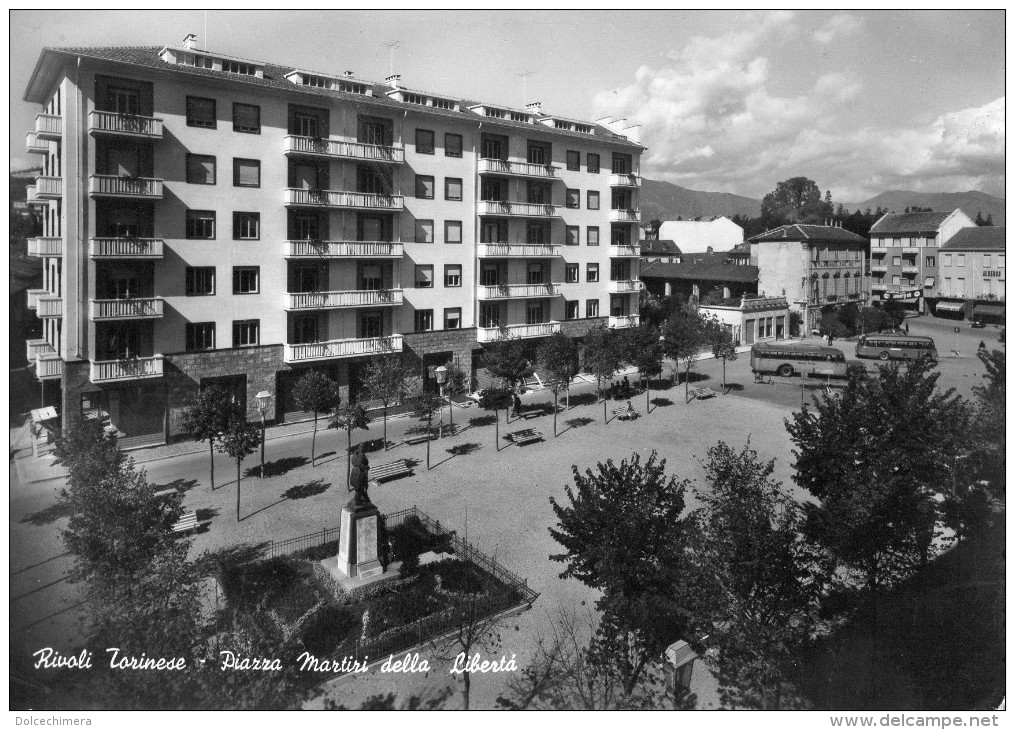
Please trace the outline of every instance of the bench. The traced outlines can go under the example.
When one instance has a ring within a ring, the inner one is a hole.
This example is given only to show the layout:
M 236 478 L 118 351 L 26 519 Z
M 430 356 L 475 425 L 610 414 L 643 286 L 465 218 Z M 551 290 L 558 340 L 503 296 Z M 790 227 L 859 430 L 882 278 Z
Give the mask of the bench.
M 640 413 L 636 410 L 627 411 L 629 410 L 626 407 L 614 409 L 612 413 L 618 420 L 632 420 L 639 417 Z
M 526 411 L 515 414 L 515 419 L 519 418 L 523 419 L 528 420 L 539 417 L 543 415 L 543 411 Z
M 541 432 L 535 429 L 526 429 L 514 432 L 505 435 L 507 439 L 520 446 L 537 441 L 542 440 L 543 436 Z
M 183 514 L 180 519 L 172 527 L 172 531 L 175 533 L 182 533 L 194 529 L 198 526 L 197 515 L 196 511 L 191 511 Z
M 717 392 L 709 388 L 704 387 L 692 388 L 690 392 L 693 396 L 699 400 L 706 399 L 717 396 Z
M 422 434 L 418 434 L 408 437 L 403 440 L 403 443 L 410 445 L 415 445 L 424 443 L 428 440 L 433 440 L 437 437 L 434 433 L 428 434 L 424 433 Z
M 154 493 L 152 498 L 159 499 L 180 493 L 174 488 L 171 488 L 163 490 Z
M 412 473 L 412 468 L 406 459 L 396 459 L 395 461 L 369 467 L 369 475 L 372 482 L 376 482 L 410 474 Z

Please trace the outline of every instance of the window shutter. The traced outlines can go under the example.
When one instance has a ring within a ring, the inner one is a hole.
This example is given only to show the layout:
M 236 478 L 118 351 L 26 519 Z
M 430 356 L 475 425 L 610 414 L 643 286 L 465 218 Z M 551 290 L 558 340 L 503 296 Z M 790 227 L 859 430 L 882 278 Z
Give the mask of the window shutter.
M 237 160 L 236 183 L 237 186 L 251 187 L 258 187 L 260 182 L 260 165 L 258 161 L 250 160 Z
M 211 127 L 215 126 L 215 101 L 211 99 L 189 97 L 190 115 L 192 123 L 198 124 Z
M 234 127 L 239 130 L 246 131 L 259 131 L 260 127 L 259 118 L 259 107 L 253 105 L 239 104 L 234 104 Z
M 433 278 L 433 267 L 428 265 L 426 266 L 417 266 L 417 273 L 416 277 L 418 282 L 428 287 L 432 286 Z

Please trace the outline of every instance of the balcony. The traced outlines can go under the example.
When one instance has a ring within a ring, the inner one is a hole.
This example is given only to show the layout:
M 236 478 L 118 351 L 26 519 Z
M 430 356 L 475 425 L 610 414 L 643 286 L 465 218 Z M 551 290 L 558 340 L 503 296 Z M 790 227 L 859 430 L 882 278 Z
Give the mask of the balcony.
M 162 318 L 164 314 L 164 300 L 160 297 L 137 297 L 139 298 L 118 299 L 90 300 L 89 318 L 93 321 L 120 320 L 151 319 Z
M 558 217 L 557 206 L 546 204 L 500 201 L 479 201 L 479 215 L 496 216 L 510 216 L 533 217 L 537 218 Z
M 397 334 L 384 337 L 335 340 L 301 344 L 286 344 L 284 351 L 284 362 L 289 364 L 303 362 L 394 353 L 402 352 L 402 336 Z
M 540 257 L 553 257 L 561 255 L 559 244 L 511 243 L 479 243 L 477 255 L 482 258 Z
M 56 237 L 40 237 L 27 239 L 27 250 L 28 256 L 35 257 L 61 257 L 63 252 L 63 242 L 62 238 Z
M 609 257 L 614 258 L 638 258 L 641 254 L 641 249 L 639 244 L 618 245 L 614 244 L 609 246 Z
M 162 119 L 138 115 L 96 110 L 89 113 L 89 132 L 94 135 L 120 136 L 154 140 L 161 140 L 163 136 L 163 123 Z
M 920 253 L 920 248 L 911 246 L 904 246 L 901 250 L 903 255 L 909 254 L 912 255 L 916 255 Z
M 308 189 L 304 188 L 287 188 L 284 192 L 284 205 L 289 206 L 301 206 L 373 210 L 377 209 L 402 211 L 404 205 L 402 196 L 397 196 L 369 193 Z
M 30 205 L 46 204 L 42 201 L 40 201 L 37 195 L 37 189 L 35 185 L 28 185 L 26 188 L 26 202 Z
M 641 178 L 639 175 L 632 173 L 626 174 L 610 174 L 610 187 L 637 188 L 641 186 Z
M 367 241 L 325 241 L 303 240 L 290 240 L 284 242 L 284 258 L 401 258 L 403 254 L 403 244 L 399 242 Z
M 49 176 L 36 177 L 36 195 L 37 199 L 52 200 L 60 199 L 63 194 L 63 183 L 62 178 Z
M 51 354 L 55 351 L 46 339 L 32 339 L 26 341 L 26 359 L 30 362 L 34 361 L 39 354 Z
M 905 274 L 919 274 L 919 267 L 915 264 L 904 264 L 902 267 L 902 272 Z
M 40 353 L 36 359 L 36 378 L 40 380 L 50 380 L 61 379 L 63 372 L 63 359 L 58 355 L 54 353 Z
M 38 297 L 36 311 L 38 318 L 61 318 L 63 315 L 63 301 L 61 297 L 53 295 L 46 291 L 46 294 Z
M 616 316 L 610 315 L 608 325 L 612 329 L 633 328 L 638 327 L 640 322 L 640 315 L 624 315 Z
M 57 140 L 61 139 L 63 130 L 62 117 L 56 115 L 44 114 L 38 114 L 36 118 L 36 134 L 37 138 L 45 140 Z
M 28 153 L 43 154 L 48 154 L 49 150 L 49 145 L 43 140 L 39 139 L 36 132 L 31 131 L 26 133 L 26 150 Z
M 284 294 L 284 309 L 288 311 L 303 310 L 330 309 L 387 306 L 400 306 L 403 302 L 403 289 L 382 289 L 378 290 L 327 291 L 292 293 Z
M 628 294 L 640 292 L 641 288 L 640 280 L 612 280 L 608 282 L 608 292 L 615 294 Z
M 872 282 L 869 289 L 873 292 L 880 291 L 887 291 L 887 284 L 883 283 L 874 283 Z
M 93 259 L 162 259 L 164 254 L 164 239 L 148 238 L 132 238 L 114 237 L 112 238 L 90 238 L 89 255 Z
M 553 321 L 548 323 L 529 324 L 507 325 L 499 327 L 477 327 L 477 341 L 481 343 L 512 339 L 547 337 L 560 332 L 560 322 Z
M 477 297 L 481 300 L 501 300 L 527 298 L 542 298 L 559 296 L 561 294 L 560 283 L 543 283 L 541 284 L 520 284 L 510 285 L 506 284 L 487 286 L 481 285 L 477 287 Z
M 641 219 L 641 211 L 634 209 L 611 209 L 609 212 L 609 219 L 611 222 L 632 223 L 640 223 Z
M 36 309 L 38 304 L 39 297 L 46 296 L 51 293 L 46 289 L 28 289 L 26 293 L 27 297 L 27 303 L 26 305 L 28 309 Z
M 163 179 L 106 175 L 92 175 L 89 179 L 89 192 L 92 197 L 106 197 L 152 199 L 163 199 Z
M 148 357 L 133 357 L 116 360 L 94 361 L 90 363 L 90 380 L 95 384 L 106 382 L 125 381 L 158 377 L 162 377 L 164 365 L 162 354 Z
M 872 272 L 887 273 L 887 265 L 881 264 L 872 264 L 870 267 L 870 271 Z
M 481 158 L 478 164 L 478 173 L 483 174 L 494 174 L 546 179 L 558 179 L 557 174 L 559 168 L 547 165 L 519 162 L 490 158 Z
M 319 139 L 303 136 L 288 135 L 284 139 L 284 154 L 289 155 L 298 155 L 357 160 L 398 164 L 404 163 L 404 148 L 400 146 L 386 146 L 326 139 Z
M 887 253 L 886 249 L 875 249 L 877 248 L 871 250 L 871 256 L 874 257 L 883 258 Z

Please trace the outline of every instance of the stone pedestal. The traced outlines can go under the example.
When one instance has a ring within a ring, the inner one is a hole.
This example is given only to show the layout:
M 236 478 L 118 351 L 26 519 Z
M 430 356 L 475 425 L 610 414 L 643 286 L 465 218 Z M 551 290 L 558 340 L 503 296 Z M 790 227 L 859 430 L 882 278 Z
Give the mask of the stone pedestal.
M 347 578 L 366 579 L 382 574 L 383 567 L 380 561 L 380 531 L 379 527 L 380 511 L 370 503 L 357 505 L 354 500 L 343 508 L 341 515 L 341 530 L 337 560 L 337 570 Z

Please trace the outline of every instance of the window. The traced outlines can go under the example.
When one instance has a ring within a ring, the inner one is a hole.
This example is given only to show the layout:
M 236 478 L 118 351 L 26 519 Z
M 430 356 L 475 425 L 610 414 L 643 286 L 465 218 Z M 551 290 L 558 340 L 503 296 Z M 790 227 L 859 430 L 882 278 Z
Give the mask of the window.
M 233 322 L 233 347 L 247 347 L 259 345 L 259 320 L 244 320 Z
M 527 202 L 531 204 L 548 204 L 549 198 L 549 187 L 545 184 L 539 181 L 533 181 L 529 180 L 527 184 Z
M 565 245 L 574 246 L 579 245 L 580 229 L 578 226 L 567 226 L 566 228 Z
M 445 200 L 461 201 L 463 192 L 463 181 L 459 178 L 445 178 Z
M 445 156 L 452 157 L 462 157 L 463 143 L 462 135 L 450 133 L 445 134 L 444 142 Z
M 943 266 L 952 266 L 952 254 L 948 253 L 943 255 Z
M 587 228 L 587 235 L 586 242 L 588 246 L 599 246 L 599 228 L 591 226 Z
M 900 285 L 901 283 L 901 276 L 899 275 L 893 275 L 892 278 L 892 284 L 895 285 Z
M 580 190 L 576 189 L 566 189 L 565 203 L 567 208 L 577 209 L 580 208 Z
M 529 141 L 528 148 L 527 162 L 530 164 L 545 165 L 549 164 L 551 157 L 551 148 L 546 144 Z
M 936 257 L 932 256 L 925 256 L 925 267 L 932 267 L 936 266 Z
M 186 154 L 186 182 L 191 184 L 210 185 L 216 185 L 216 158 L 213 156 L 190 154 Z
M 575 263 L 565 264 L 565 279 L 566 283 L 579 283 L 579 264 Z
M 956 279 L 957 286 L 957 290 L 956 294 L 960 296 L 964 296 L 966 292 L 965 282 L 965 278 L 960 278 Z
M 416 178 L 416 198 L 421 199 L 433 199 L 434 195 L 434 177 L 417 175 Z
M 445 287 L 461 287 L 462 267 L 460 264 L 444 265 L 444 283 Z
M 538 261 L 527 263 L 527 273 L 526 284 L 533 285 L 543 284 L 545 280 L 544 267 L 543 263 Z
M 433 277 L 434 269 L 433 265 L 415 265 L 415 288 L 433 288 Z
M 185 292 L 187 296 L 196 296 L 213 295 L 215 292 L 215 267 L 186 267 L 185 273 L 186 283 L 186 287 Z
M 259 213 L 251 212 L 233 212 L 233 238 L 236 240 L 259 240 Z
M 1005 268 L 1005 254 L 998 254 L 998 260 L 997 264 L 998 268 Z
M 461 308 L 446 308 L 444 311 L 444 329 L 448 330 L 459 329 L 461 328 Z
M 498 264 L 489 262 L 483 262 L 481 266 L 480 279 L 481 286 L 495 286 L 499 284 L 500 275 L 500 270 Z
M 259 267 L 233 267 L 233 294 L 254 294 L 259 293 Z
M 501 322 L 501 313 L 499 305 L 481 303 L 479 313 L 480 322 L 479 326 L 483 328 L 490 328 L 499 327 Z
M 893 266 L 900 266 L 902 260 L 900 256 L 894 256 L 892 262 Z
M 580 152 L 571 150 L 567 150 L 566 153 L 566 168 L 570 171 L 580 171 Z
M 215 239 L 216 235 L 215 227 L 216 215 L 215 211 L 197 210 L 188 210 L 186 214 L 186 239 Z
M 292 342 L 298 344 L 305 344 L 317 342 L 319 339 L 319 332 L 317 315 L 300 315 L 292 318 L 292 327 L 293 337 Z
M 414 313 L 414 331 L 418 332 L 429 331 L 433 330 L 433 309 L 427 309 L 425 310 L 416 310 Z
M 260 134 L 260 106 L 238 103 L 233 103 L 233 130 L 237 132 L 255 134 Z
M 631 155 L 618 153 L 614 153 L 612 157 L 612 173 L 619 175 L 626 175 L 631 173 L 632 169 L 632 159 Z
M 227 60 L 223 61 L 222 70 L 225 72 L 246 75 L 256 75 L 256 69 L 253 65 L 236 61 Z
M 600 155 L 592 153 L 587 153 L 586 160 L 586 165 L 588 173 L 598 173 L 600 170 Z
M 991 266 L 992 258 L 991 254 L 987 253 L 983 255 L 983 268 L 990 268 Z
M 364 291 L 378 291 L 382 289 L 383 279 L 382 267 L 378 264 L 362 264 L 360 270 L 359 290 Z
M 452 244 L 458 244 L 462 243 L 462 222 L 460 221 L 448 220 L 450 221 L 445 221 L 445 230 L 444 237 L 445 243 Z
M 528 222 L 526 230 L 526 242 L 530 244 L 542 244 L 548 241 L 549 234 L 546 225 L 541 222 Z
M 416 152 L 420 154 L 425 154 L 434 155 L 434 132 L 431 130 L 421 129 L 417 129 L 415 133 L 415 144 Z
M 579 306 L 580 302 L 577 300 L 565 302 L 565 320 L 573 320 L 579 318 Z
M 599 303 L 598 299 L 591 299 L 586 301 L 586 317 L 590 318 L 599 316 Z
M 215 322 L 205 322 L 203 323 L 186 323 L 185 330 L 186 350 L 190 351 L 211 350 L 215 348 Z
M 416 232 L 415 241 L 419 243 L 434 243 L 434 221 L 432 220 L 416 219 Z
M 587 208 L 590 210 L 600 210 L 600 195 L 598 191 L 588 191 L 587 196 Z
M 260 187 L 260 161 L 253 159 L 234 158 L 233 163 L 233 185 L 239 187 L 251 187 L 255 188 Z
M 319 117 L 316 114 L 297 111 L 293 113 L 293 133 L 298 136 L 317 138 L 321 137 L 321 126 Z
M 543 323 L 546 321 L 543 301 L 529 301 L 526 305 L 526 324 L 531 325 Z
M 965 254 L 956 254 L 957 260 L 956 265 L 959 267 L 965 267 Z
M 599 282 L 599 263 L 588 263 L 587 266 L 586 282 Z
M 216 128 L 216 103 L 214 99 L 186 96 L 186 120 L 187 126 L 211 128 Z
M 359 338 L 372 338 L 382 336 L 383 330 L 383 321 L 380 313 L 376 312 L 367 312 L 360 315 L 359 326 Z

